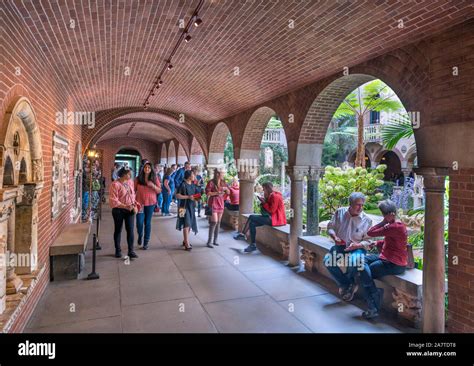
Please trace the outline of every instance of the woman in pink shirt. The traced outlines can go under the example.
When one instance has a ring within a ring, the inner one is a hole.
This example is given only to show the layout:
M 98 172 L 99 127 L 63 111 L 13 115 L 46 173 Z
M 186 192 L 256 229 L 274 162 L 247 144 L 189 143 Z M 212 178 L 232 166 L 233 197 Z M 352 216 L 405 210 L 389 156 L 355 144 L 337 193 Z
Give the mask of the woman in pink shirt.
M 232 184 L 229 188 L 229 194 L 226 198 L 225 206 L 228 210 L 233 211 L 239 211 L 239 183 L 237 178 L 235 177 L 233 180 Z
M 138 245 L 141 246 L 143 237 L 143 228 L 145 225 L 145 234 L 142 249 L 147 250 L 151 234 L 151 223 L 153 214 L 157 201 L 157 194 L 161 193 L 161 185 L 156 175 L 150 162 L 146 162 L 140 171 L 138 176 L 135 181 L 136 199 L 141 204 L 141 209 L 138 213 L 136 219 L 137 223 L 138 241 Z
M 131 170 L 127 167 L 123 167 L 117 173 L 119 178 L 111 184 L 109 194 L 109 203 L 111 208 L 114 221 L 114 233 L 115 255 L 117 259 L 122 257 L 120 244 L 123 224 L 124 220 L 127 234 L 128 254 L 129 258 L 138 258 L 133 249 L 134 235 L 133 220 L 135 213 L 139 212 L 141 206 L 136 200 L 134 185 L 131 179 Z
M 378 206 L 384 218 L 382 222 L 374 226 L 368 230 L 367 235 L 371 237 L 384 237 L 384 240 L 378 240 L 375 244 L 378 249 L 380 254 L 371 254 L 365 256 L 364 270 L 360 272 L 360 278 L 365 292 L 365 296 L 368 306 L 368 311 L 363 312 L 363 318 L 370 319 L 376 317 L 381 306 L 383 298 L 383 289 L 378 289 L 373 280 L 388 275 L 398 275 L 404 273 L 407 265 L 407 238 L 408 236 L 405 224 L 396 219 L 397 206 L 390 200 L 380 201 Z
M 214 171 L 214 178 L 208 182 L 205 191 L 208 198 L 208 205 L 212 211 L 210 219 L 209 228 L 209 234 L 208 238 L 207 247 L 212 248 L 211 242 L 213 236 L 213 245 L 215 246 L 219 245 L 217 242 L 219 227 L 220 229 L 220 223 L 224 210 L 224 195 L 230 193 L 230 192 L 223 178 L 223 173 L 216 168 Z

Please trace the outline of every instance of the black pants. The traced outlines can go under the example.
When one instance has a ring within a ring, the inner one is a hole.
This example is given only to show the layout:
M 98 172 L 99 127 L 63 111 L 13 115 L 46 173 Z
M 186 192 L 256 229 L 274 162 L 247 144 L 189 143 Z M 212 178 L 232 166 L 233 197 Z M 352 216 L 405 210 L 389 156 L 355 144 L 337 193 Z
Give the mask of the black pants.
M 271 217 L 267 216 L 253 214 L 249 216 L 248 221 L 247 221 L 243 231 L 245 233 L 249 227 L 250 229 L 251 244 L 256 244 L 256 228 L 265 225 L 272 226 L 272 224 Z
M 128 253 L 129 254 L 133 252 L 134 234 L 134 212 L 126 209 L 117 208 L 113 208 L 112 213 L 114 221 L 115 228 L 114 229 L 114 239 L 115 249 L 117 252 L 121 252 L 120 242 L 121 244 L 121 234 L 124 220 L 125 222 L 125 227 L 127 235 Z
M 230 202 L 226 201 L 225 204 L 225 206 L 228 210 L 233 211 L 239 211 L 239 205 L 237 204 L 231 204 Z

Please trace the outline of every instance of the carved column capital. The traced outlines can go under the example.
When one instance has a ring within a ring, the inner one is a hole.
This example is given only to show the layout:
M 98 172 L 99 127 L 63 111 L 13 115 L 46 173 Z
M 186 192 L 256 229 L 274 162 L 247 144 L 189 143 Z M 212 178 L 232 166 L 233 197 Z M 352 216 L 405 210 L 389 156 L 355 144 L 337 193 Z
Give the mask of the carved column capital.
M 308 176 L 309 170 L 309 166 L 286 166 L 286 172 L 292 181 L 302 181 L 306 175 L 307 176 Z
M 424 188 L 425 192 L 430 192 L 444 194 L 445 190 L 445 179 L 449 174 L 449 168 L 429 167 L 422 167 L 414 169 L 415 173 L 423 176 L 423 180 Z

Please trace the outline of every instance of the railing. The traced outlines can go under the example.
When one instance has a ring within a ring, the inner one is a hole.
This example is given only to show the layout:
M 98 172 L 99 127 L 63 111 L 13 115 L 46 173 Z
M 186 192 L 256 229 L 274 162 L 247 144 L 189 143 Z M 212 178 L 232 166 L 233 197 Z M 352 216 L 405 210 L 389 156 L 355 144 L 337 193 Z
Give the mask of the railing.
M 364 141 L 367 142 L 380 142 L 382 141 L 381 128 L 381 124 L 373 124 L 364 127 Z
M 266 131 L 265 129 L 262 139 L 262 143 L 268 143 L 281 144 L 286 145 L 286 138 L 285 138 L 283 129 L 267 129 Z

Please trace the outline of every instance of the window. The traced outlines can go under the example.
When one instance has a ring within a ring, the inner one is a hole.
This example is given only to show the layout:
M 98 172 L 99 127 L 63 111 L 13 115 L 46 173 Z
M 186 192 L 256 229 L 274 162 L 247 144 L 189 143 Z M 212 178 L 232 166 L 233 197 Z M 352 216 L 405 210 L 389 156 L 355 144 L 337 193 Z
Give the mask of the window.
M 380 112 L 376 111 L 371 111 L 370 114 L 370 124 L 376 124 L 380 123 Z

